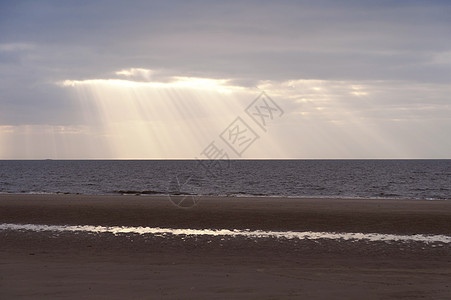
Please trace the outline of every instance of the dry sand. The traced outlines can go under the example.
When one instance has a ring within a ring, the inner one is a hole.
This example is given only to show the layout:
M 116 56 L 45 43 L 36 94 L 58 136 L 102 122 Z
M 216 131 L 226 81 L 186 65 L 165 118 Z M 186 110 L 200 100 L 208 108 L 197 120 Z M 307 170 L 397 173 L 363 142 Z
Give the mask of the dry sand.
M 289 240 L 210 237 L 152 236 L 74 233 L 0 231 L 0 299 L 234 299 L 412 299 L 421 298 L 447 299 L 451 293 L 451 245 L 443 244 L 364 242 L 325 240 Z M 123 225 L 182 228 L 227 228 L 306 231 L 367 232 L 406 234 L 418 233 L 451 235 L 451 203 L 446 201 L 331 199 L 220 198 L 205 198 L 193 209 L 178 209 L 163 197 L 49 195 L 0 195 L 0 223 Z

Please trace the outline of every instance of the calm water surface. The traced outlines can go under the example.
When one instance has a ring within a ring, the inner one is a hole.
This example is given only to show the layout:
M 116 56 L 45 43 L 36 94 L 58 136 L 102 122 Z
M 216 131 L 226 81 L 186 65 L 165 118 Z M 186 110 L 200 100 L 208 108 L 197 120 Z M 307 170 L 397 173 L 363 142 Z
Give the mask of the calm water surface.
M 185 193 L 190 194 L 240 196 L 280 196 L 389 198 L 439 199 L 451 200 L 451 160 L 243 160 L 225 161 L 213 167 L 212 161 L 205 161 L 201 164 L 193 160 L 154 160 L 138 161 L 102 160 L 72 161 L 43 160 L 39 161 L 0 161 L 0 193 L 57 193 L 80 194 L 127 194 L 156 195 Z M 174 189 L 174 184 L 180 187 Z

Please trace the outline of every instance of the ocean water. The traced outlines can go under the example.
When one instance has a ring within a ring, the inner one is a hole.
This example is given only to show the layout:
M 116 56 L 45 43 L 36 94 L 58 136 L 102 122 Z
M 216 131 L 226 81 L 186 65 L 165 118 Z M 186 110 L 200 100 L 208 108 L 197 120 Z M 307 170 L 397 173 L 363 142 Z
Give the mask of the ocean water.
M 195 195 L 258 196 L 383 198 L 440 199 L 451 200 L 451 160 L 242 160 L 220 161 L 169 160 L 37 160 L 26 160 L 22 161 L 0 161 L 0 193 L 54 193 L 77 194 L 102 194 L 175 195 L 193 194 Z

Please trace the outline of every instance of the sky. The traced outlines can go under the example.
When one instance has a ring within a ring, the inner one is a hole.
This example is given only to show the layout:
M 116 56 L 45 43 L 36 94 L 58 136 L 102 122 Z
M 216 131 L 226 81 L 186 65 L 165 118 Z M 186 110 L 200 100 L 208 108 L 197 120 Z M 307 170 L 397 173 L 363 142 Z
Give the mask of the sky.
M 151 1 L 0 1 L 0 159 L 192 159 L 196 158 L 291 159 L 346 159 L 451 158 L 451 1 Z

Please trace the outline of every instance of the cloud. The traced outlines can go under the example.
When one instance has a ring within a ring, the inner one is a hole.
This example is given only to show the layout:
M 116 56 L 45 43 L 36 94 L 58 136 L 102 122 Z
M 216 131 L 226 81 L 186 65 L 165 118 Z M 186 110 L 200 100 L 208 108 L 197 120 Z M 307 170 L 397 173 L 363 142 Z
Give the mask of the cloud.
M 34 45 L 25 43 L 6 43 L 4 44 L 0 44 L 0 52 L 12 52 L 21 51 L 32 50 L 34 47 Z
M 442 156 L 451 151 L 449 144 L 444 143 L 444 128 L 450 128 L 450 116 L 451 40 L 444 37 L 451 36 L 451 3 L 444 1 L 386 1 L 380 2 L 338 1 L 135 1 L 131 4 L 118 1 L 76 2 L 34 1 L 17 1 L 0 4 L 0 126 L 54 126 L 86 126 L 96 133 L 101 129 L 86 117 L 86 109 L 98 110 L 95 93 L 112 96 L 112 90 L 132 100 L 148 93 L 157 99 L 156 90 L 172 95 L 194 108 L 200 119 L 214 121 L 217 115 L 211 110 L 197 106 L 199 97 L 221 97 L 214 90 L 231 93 L 220 99 L 233 102 L 235 98 L 244 101 L 260 88 L 281 101 L 287 112 L 286 128 L 278 142 L 291 155 L 302 157 L 310 154 L 294 150 L 293 137 L 301 137 L 297 130 L 305 125 L 314 128 L 317 134 L 301 138 L 317 142 L 317 148 L 322 147 L 321 134 L 336 140 L 338 155 L 357 155 L 361 153 L 388 156 L 403 152 L 409 155 Z M 362 146 L 351 151 L 338 142 L 358 144 L 365 139 L 364 130 L 372 131 L 375 139 L 385 137 L 392 144 L 385 146 Z M 418 137 L 408 134 L 409 126 L 437 145 L 433 149 L 409 153 L 410 147 Z M 334 155 L 323 152 L 328 158 Z M 114 86 L 121 86 L 120 92 Z
M 290 2 L 274 3 L 263 1 L 235 2 L 231 4 L 199 1 L 189 2 L 139 2 L 125 6 L 118 2 L 105 3 L 100 1 L 82 5 L 33 3 L 21 8 L 22 18 L 14 18 L 14 14 L 6 15 L 1 36 L 6 39 L 36 43 L 40 47 L 36 53 L 42 63 L 70 65 L 73 74 L 65 74 L 69 77 L 78 76 L 77 72 L 90 73 L 92 77 L 125 68 L 170 69 L 185 76 L 230 78 L 234 77 L 285 80 L 296 78 L 313 79 L 373 79 L 393 79 L 436 80 L 442 75 L 449 74 L 449 70 L 437 65 L 427 65 L 433 60 L 432 56 L 447 52 L 451 47 L 451 40 L 442 38 L 451 34 L 449 18 L 450 6 L 443 2 L 430 2 L 426 5 L 416 2 L 406 2 L 399 4 L 388 2 L 384 5 L 360 4 L 353 1 L 337 4 L 333 2 Z M 77 66 L 83 66 L 83 70 L 78 70 Z
M 151 70 L 140 68 L 132 68 L 128 69 L 125 69 L 118 71 L 115 72 L 116 75 L 122 76 L 135 80 L 139 80 L 150 81 L 153 71 Z

